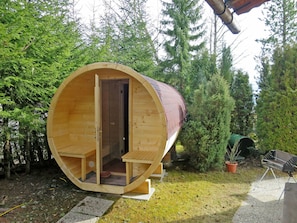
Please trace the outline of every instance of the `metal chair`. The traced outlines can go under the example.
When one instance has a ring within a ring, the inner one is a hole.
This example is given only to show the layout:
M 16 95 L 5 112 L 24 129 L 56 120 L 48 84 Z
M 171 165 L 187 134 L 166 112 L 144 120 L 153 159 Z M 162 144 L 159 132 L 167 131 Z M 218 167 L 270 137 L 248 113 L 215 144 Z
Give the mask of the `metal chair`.
M 274 177 L 276 181 L 277 180 L 276 176 L 273 170 L 275 169 L 283 172 L 287 173 L 289 177 L 287 182 L 289 182 L 291 178 L 297 183 L 296 179 L 294 178 L 293 174 L 296 170 L 297 166 L 297 156 L 295 156 L 286 152 L 278 150 L 271 150 L 263 157 L 262 162 L 261 160 L 263 166 L 267 167 L 266 171 L 265 171 L 260 180 L 261 181 L 262 181 L 270 169 Z M 279 201 L 282 196 L 284 192 L 283 190 L 280 196 Z

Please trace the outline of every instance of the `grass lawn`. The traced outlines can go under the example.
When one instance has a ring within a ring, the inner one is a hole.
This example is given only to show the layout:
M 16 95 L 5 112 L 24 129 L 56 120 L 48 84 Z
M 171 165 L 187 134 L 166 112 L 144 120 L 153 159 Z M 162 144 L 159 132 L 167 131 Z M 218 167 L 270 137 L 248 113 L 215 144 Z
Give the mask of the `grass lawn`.
M 211 223 L 218 222 L 222 223 L 227 222 L 232 222 L 232 218 L 236 211 L 240 206 L 242 201 L 246 198 L 251 183 L 263 174 L 264 169 L 257 167 L 245 167 L 239 166 L 236 173 L 234 174 L 223 171 L 213 171 L 205 173 L 201 173 L 185 171 L 175 167 L 165 170 L 168 174 L 161 183 L 158 179 L 152 179 L 152 185 L 155 189 L 155 192 L 149 201 L 143 201 L 121 198 L 117 196 L 107 195 L 103 195 L 103 198 L 112 199 L 116 202 L 110 209 L 98 222 L 128 222 L 134 223 L 159 222 L 207 222 Z

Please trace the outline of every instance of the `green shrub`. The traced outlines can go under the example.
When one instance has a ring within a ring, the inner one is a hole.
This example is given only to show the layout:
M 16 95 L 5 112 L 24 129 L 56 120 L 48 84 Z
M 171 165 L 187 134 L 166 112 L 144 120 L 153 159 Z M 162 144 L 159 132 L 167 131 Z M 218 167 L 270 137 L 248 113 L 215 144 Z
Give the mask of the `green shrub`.
M 226 81 L 219 75 L 215 75 L 204 85 L 200 85 L 199 89 L 195 91 L 193 104 L 189 106 L 189 118 L 183 129 L 181 136 L 181 141 L 190 157 L 190 163 L 192 166 L 200 171 L 206 171 L 209 169 L 218 169 L 222 168 L 224 162 L 224 158 L 229 137 L 230 137 L 230 130 L 231 112 L 234 107 L 234 99 L 230 96 L 229 87 Z

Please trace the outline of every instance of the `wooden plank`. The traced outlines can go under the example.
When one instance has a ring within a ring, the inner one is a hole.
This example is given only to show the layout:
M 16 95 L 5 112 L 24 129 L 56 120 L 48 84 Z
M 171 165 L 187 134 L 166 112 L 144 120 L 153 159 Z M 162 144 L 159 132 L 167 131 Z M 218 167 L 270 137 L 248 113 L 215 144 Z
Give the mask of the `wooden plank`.
M 151 181 L 150 179 L 146 179 L 143 183 L 132 191 L 133 193 L 148 194 L 150 193 L 151 185 Z
M 62 149 L 59 149 L 58 152 L 60 156 L 72 157 L 77 158 L 85 158 L 89 156 L 94 155 L 96 151 L 94 147 L 86 147 L 74 146 L 70 146 Z
M 131 151 L 122 156 L 122 160 L 125 162 L 146 163 L 152 163 L 156 155 L 156 152 L 148 151 Z
M 55 136 L 54 140 L 54 144 L 57 151 L 61 148 L 62 148 L 66 147 L 71 146 L 71 143 L 69 139 L 69 135 L 67 134 L 59 136 Z
M 102 131 L 101 114 L 100 101 L 101 95 L 99 81 L 99 75 L 96 74 L 95 77 L 94 97 L 94 103 L 95 123 L 94 122 L 95 127 L 96 135 L 95 133 L 96 141 L 96 180 L 97 184 L 100 184 L 100 177 L 101 169 L 103 168 L 102 159 L 101 149 L 102 147 Z
M 55 138 L 57 136 L 65 135 L 69 134 L 68 127 L 68 123 L 66 122 L 63 124 L 53 125 L 52 130 L 52 137 Z

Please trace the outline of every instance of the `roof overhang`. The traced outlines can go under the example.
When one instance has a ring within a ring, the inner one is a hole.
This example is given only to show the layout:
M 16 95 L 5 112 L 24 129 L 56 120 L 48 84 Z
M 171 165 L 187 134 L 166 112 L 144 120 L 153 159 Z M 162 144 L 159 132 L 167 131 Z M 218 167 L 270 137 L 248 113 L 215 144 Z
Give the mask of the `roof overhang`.
M 234 18 L 233 14 L 235 13 L 238 15 L 249 12 L 253 8 L 257 7 L 270 0 L 225 0 L 227 1 L 219 0 L 205 0 L 210 6 L 214 11 L 215 14 L 220 17 L 223 22 L 229 29 L 233 34 L 237 34 L 241 31 L 239 25 Z M 232 13 L 229 8 L 233 9 Z
M 220 17 L 223 22 L 229 29 L 233 34 L 237 34 L 240 32 L 240 28 L 238 23 L 237 22 L 234 18 L 233 15 L 225 3 L 221 0 L 206 0 L 206 1 L 214 11 L 215 14 Z

